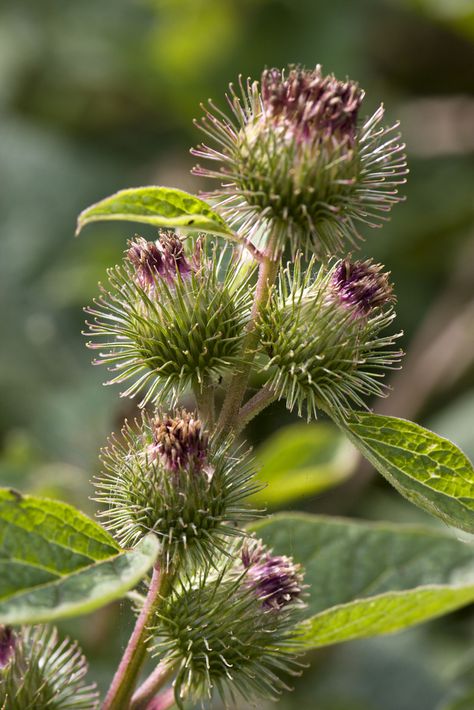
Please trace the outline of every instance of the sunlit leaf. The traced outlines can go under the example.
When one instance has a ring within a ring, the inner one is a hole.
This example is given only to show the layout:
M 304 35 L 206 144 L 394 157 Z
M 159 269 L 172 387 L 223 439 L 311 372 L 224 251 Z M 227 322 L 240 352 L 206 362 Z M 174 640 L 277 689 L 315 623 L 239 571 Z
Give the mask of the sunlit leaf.
M 15 491 L 1 489 L 0 497 L 0 623 L 8 624 L 35 623 L 89 612 L 123 596 L 143 578 L 157 558 L 159 543 L 154 535 L 148 535 L 134 550 L 122 551 L 111 537 L 96 523 L 70 505 L 31 496 L 23 496 Z
M 447 523 L 470 533 L 474 532 L 474 470 L 471 463 L 462 451 L 451 442 L 412 422 L 397 418 L 361 412 L 356 412 L 341 425 L 349 438 L 382 475 L 404 496 L 411 502 Z
M 235 235 L 222 218 L 203 200 L 179 189 L 155 186 L 124 189 L 96 203 L 81 212 L 78 219 L 76 234 L 79 234 L 83 227 L 90 223 L 104 221 L 129 221 L 167 228 L 179 228 L 183 230 L 203 231 L 236 239 Z

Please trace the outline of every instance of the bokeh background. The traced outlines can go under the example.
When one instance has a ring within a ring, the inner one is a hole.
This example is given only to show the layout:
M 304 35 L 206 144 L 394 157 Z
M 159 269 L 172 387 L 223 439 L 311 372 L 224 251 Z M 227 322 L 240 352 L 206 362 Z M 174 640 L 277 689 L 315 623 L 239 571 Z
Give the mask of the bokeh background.
M 107 267 L 118 261 L 134 228 L 124 223 L 91 226 L 77 239 L 72 238 L 78 211 L 119 188 L 154 183 L 198 191 L 202 185 L 188 173 L 194 162 L 187 149 L 200 139 L 192 123 L 202 99 L 222 97 L 228 82 L 241 74 L 258 77 L 263 67 L 303 63 L 357 79 L 366 90 L 365 111 L 370 112 L 383 100 L 389 121 L 401 120 L 411 171 L 405 193 L 408 201 L 394 209 L 392 221 L 382 230 L 369 231 L 361 252 L 383 261 L 392 272 L 398 295 L 398 325 L 404 330 L 405 368 L 393 376 L 394 395 L 375 406 L 381 412 L 412 418 L 455 440 L 471 457 L 474 453 L 474 3 L 470 0 L 116 0 L 3 0 L 0 4 L 0 483 L 60 498 L 91 512 L 89 480 L 98 469 L 98 449 L 134 406 L 118 397 L 118 390 L 101 386 L 104 373 L 93 368 L 84 343 L 82 306 L 90 302 Z M 281 700 L 281 710 L 438 710 L 474 676 L 474 612 L 469 609 L 398 635 L 325 649 L 311 656 L 312 669 L 296 682 L 296 693 Z M 291 502 L 293 508 L 381 520 L 433 522 L 403 500 L 353 454 L 340 455 L 341 443 L 323 422 L 313 436 L 291 449 L 296 429 L 286 430 L 259 450 L 268 470 L 275 447 L 284 446 L 289 463 L 344 480 L 340 485 Z M 63 631 L 77 635 L 92 660 L 92 676 L 104 686 L 118 657 L 131 620 L 125 602 L 63 625 Z M 274 429 L 290 426 L 294 419 L 277 404 L 257 418 L 248 435 L 258 448 Z

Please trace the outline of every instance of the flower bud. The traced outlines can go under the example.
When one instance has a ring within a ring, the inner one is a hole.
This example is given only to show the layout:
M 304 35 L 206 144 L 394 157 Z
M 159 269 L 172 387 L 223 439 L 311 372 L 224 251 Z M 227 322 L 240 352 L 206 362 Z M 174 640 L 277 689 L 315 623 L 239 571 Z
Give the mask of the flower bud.
M 158 240 L 154 242 L 148 242 L 141 237 L 136 237 L 130 244 L 127 254 L 127 258 L 134 268 L 138 284 L 144 289 L 153 287 L 157 280 L 163 279 L 172 286 L 178 273 L 183 277 L 187 276 L 191 271 L 191 266 L 186 257 L 182 241 L 173 232 L 162 232 Z
M 199 562 L 208 563 L 211 555 L 217 550 L 223 549 L 226 537 L 242 534 L 235 528 L 255 517 L 255 511 L 246 508 L 245 499 L 261 486 L 251 482 L 254 472 L 247 456 L 238 456 L 231 452 L 229 443 L 214 445 L 197 416 L 183 410 L 172 416 L 158 414 L 152 418 L 144 413 L 140 422 L 135 422 L 135 426 L 125 425 L 121 437 L 112 437 L 102 455 L 105 471 L 95 482 L 98 501 L 106 506 L 98 515 L 123 546 L 132 546 L 150 531 L 155 532 L 160 538 L 166 564 L 184 552 Z
M 246 582 L 262 601 L 262 606 L 266 609 L 281 609 L 285 606 L 299 599 L 302 592 L 301 582 L 300 565 L 296 565 L 291 558 L 284 556 L 275 556 L 265 550 L 260 542 L 253 540 L 243 542 L 241 556 L 242 564 L 247 572 Z
M 394 300 L 393 289 L 389 279 L 389 274 L 383 271 L 382 265 L 374 263 L 370 260 L 351 262 L 348 258 L 339 262 L 333 273 L 331 286 L 335 296 L 341 304 L 354 309 L 356 315 L 369 315 L 375 308 L 384 306 Z
M 293 252 L 314 252 L 320 256 L 334 255 L 362 237 L 355 228 L 357 222 L 374 227 L 381 225 L 393 205 L 399 201 L 398 186 L 405 182 L 406 168 L 404 147 L 394 129 L 399 125 L 380 127 L 384 112 L 382 105 L 369 119 L 358 121 L 364 93 L 354 81 L 338 81 L 333 75 L 324 76 L 319 65 L 312 71 L 298 67 L 290 68 L 287 74 L 277 69 L 264 70 L 260 83 L 248 81 L 246 87 L 241 85 L 241 98 L 231 85 L 228 101 L 233 116 L 231 120 L 211 104 L 199 126 L 211 140 L 210 145 L 202 144 L 192 152 L 198 157 L 221 164 L 220 171 L 196 165 L 195 174 L 220 180 L 222 186 L 206 196 L 218 199 L 217 206 L 225 217 L 251 241 L 261 240 L 269 252 L 280 253 L 289 240 Z
M 275 699 L 287 686 L 281 675 L 288 673 L 294 675 L 299 673 L 298 655 L 301 651 L 296 625 L 301 601 L 302 574 L 290 558 L 274 557 L 257 541 L 251 541 L 250 547 L 234 548 L 238 558 L 224 561 L 219 573 L 208 568 L 192 579 L 182 578 L 170 597 L 165 600 L 157 615 L 156 635 L 158 640 L 155 649 L 157 653 L 165 653 L 170 662 L 177 665 L 178 670 L 175 684 L 175 696 L 178 707 L 182 708 L 184 700 L 209 700 L 213 689 L 217 690 L 224 703 L 231 697 L 235 703 L 235 695 L 241 695 L 247 702 L 258 698 Z M 207 613 L 203 621 L 203 609 Z
M 155 243 L 139 239 L 131 243 L 123 265 L 109 271 L 109 286 L 87 311 L 94 319 L 89 325 L 89 334 L 95 340 L 87 346 L 101 351 L 94 364 L 105 364 L 116 374 L 107 384 L 129 382 L 129 386 L 122 394 L 127 397 L 143 392 L 142 406 L 148 401 L 160 402 L 171 401 L 174 406 L 180 395 L 187 389 L 201 390 L 204 382 L 212 382 L 242 363 L 242 343 L 251 308 L 252 295 L 249 284 L 252 274 L 249 270 L 242 279 L 237 265 L 232 262 L 225 265 L 227 253 L 217 258 L 214 244 L 210 257 L 206 256 L 205 243 L 198 241 L 189 259 L 186 255 L 181 239 L 163 232 Z
M 315 277 L 313 273 L 314 261 L 302 275 L 301 258 L 297 258 L 292 272 L 289 266 L 281 276 L 278 288 L 274 288 L 267 304 L 261 311 L 259 325 L 261 342 L 269 358 L 262 368 L 268 375 L 268 386 L 280 398 L 284 398 L 290 410 L 297 406 L 300 416 L 305 406 L 308 420 L 316 416 L 319 407 L 343 416 L 351 405 L 366 407 L 364 397 L 371 395 L 384 396 L 387 390 L 380 380 L 386 370 L 398 365 L 402 352 L 391 348 L 400 334 L 381 335 L 381 331 L 390 326 L 395 316 L 391 303 L 394 299 L 388 273 L 382 272 L 382 267 L 369 261 L 339 261 L 327 266 L 322 266 Z
M 16 637 L 14 646 L 10 646 L 8 664 L 2 669 L 0 664 L 0 707 L 10 710 L 16 710 L 52 708 L 56 710 L 67 710 L 73 708 L 79 710 L 96 710 L 98 706 L 98 695 L 95 685 L 84 685 L 84 678 L 87 672 L 87 663 L 78 646 L 67 639 L 59 643 L 57 630 L 42 626 L 22 627 Z M 9 639 L 14 638 L 9 631 Z M 3 633 L 5 638 L 5 626 Z
M 177 471 L 181 469 L 192 469 L 198 472 L 202 470 L 206 462 L 208 450 L 208 434 L 204 431 L 200 420 L 183 410 L 179 418 L 164 417 L 163 419 L 157 416 L 153 422 L 153 443 L 150 449 L 151 457 L 158 457 L 163 468 L 171 471 Z

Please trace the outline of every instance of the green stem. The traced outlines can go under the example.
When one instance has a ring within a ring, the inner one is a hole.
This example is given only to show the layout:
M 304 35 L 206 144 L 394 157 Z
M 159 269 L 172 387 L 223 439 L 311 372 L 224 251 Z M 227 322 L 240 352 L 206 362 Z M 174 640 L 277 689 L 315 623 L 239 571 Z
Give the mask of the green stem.
M 202 386 L 198 384 L 193 387 L 193 390 L 199 415 L 208 428 L 212 428 L 215 417 L 215 407 L 214 386 L 208 382 L 204 382 Z
M 142 710 L 148 707 L 148 704 L 172 676 L 176 667 L 165 659 L 159 663 L 155 669 L 133 694 L 130 706 L 130 710 Z
M 241 432 L 253 418 L 266 408 L 270 404 L 277 399 L 277 395 L 268 388 L 264 386 L 249 400 L 239 410 L 237 422 L 235 429 L 236 434 Z
M 155 613 L 163 597 L 168 591 L 172 581 L 172 574 L 170 570 L 162 571 L 160 565 L 156 564 L 154 568 L 145 603 L 140 613 L 104 702 L 101 710 L 115 710 L 128 708 L 131 697 L 140 671 L 146 658 L 150 640 L 149 626 L 152 624 Z
M 244 363 L 231 380 L 227 394 L 224 401 L 217 426 L 218 431 L 224 436 L 236 428 L 240 407 L 246 391 L 255 355 L 255 350 L 258 343 L 258 334 L 255 327 L 255 322 L 260 308 L 267 300 L 270 289 L 274 282 L 278 271 L 278 261 L 266 256 L 260 264 L 258 278 L 251 315 L 247 328 L 247 332 L 242 349 Z

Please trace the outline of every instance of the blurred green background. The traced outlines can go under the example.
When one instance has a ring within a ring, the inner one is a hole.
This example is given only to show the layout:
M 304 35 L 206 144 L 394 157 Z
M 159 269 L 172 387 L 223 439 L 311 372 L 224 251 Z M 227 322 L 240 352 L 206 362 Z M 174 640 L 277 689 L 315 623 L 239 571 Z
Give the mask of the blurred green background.
M 474 456 L 474 78 L 474 5 L 472 0 L 202 0 L 4 0 L 0 4 L 0 256 L 1 331 L 0 374 L 0 483 L 73 502 L 90 512 L 90 478 L 98 469 L 98 449 L 134 406 L 118 397 L 118 390 L 101 387 L 104 372 L 92 368 L 84 343 L 82 306 L 90 302 L 107 267 L 117 262 L 133 229 L 126 223 L 90 226 L 77 241 L 72 237 L 78 211 L 119 188 L 156 183 L 197 191 L 203 186 L 188 173 L 194 162 L 187 149 L 201 140 L 192 123 L 202 99 L 222 97 L 228 82 L 241 74 L 258 77 L 263 67 L 300 62 L 357 79 L 366 90 L 365 111 L 372 111 L 383 100 L 389 122 L 400 118 L 408 150 L 410 172 L 406 202 L 394 209 L 392 220 L 383 230 L 369 231 L 361 252 L 383 261 L 392 272 L 398 296 L 399 327 L 404 330 L 405 368 L 393 376 L 394 395 L 375 406 L 381 412 L 412 418 L 453 439 Z M 347 644 L 314 653 L 311 668 L 279 706 L 287 710 L 443 710 L 474 674 L 474 614 L 469 609 L 397 636 Z M 323 422 L 306 439 L 299 428 L 283 432 L 261 452 L 262 463 L 271 471 L 274 446 L 288 446 L 287 461 L 303 475 L 290 507 L 374 519 L 433 522 L 404 501 L 340 442 Z M 77 636 L 92 659 L 92 677 L 106 684 L 131 622 L 125 602 L 62 626 Z M 275 429 L 290 425 L 294 418 L 276 404 L 257 419 L 248 435 L 256 446 Z M 344 482 L 322 493 L 325 479 Z

